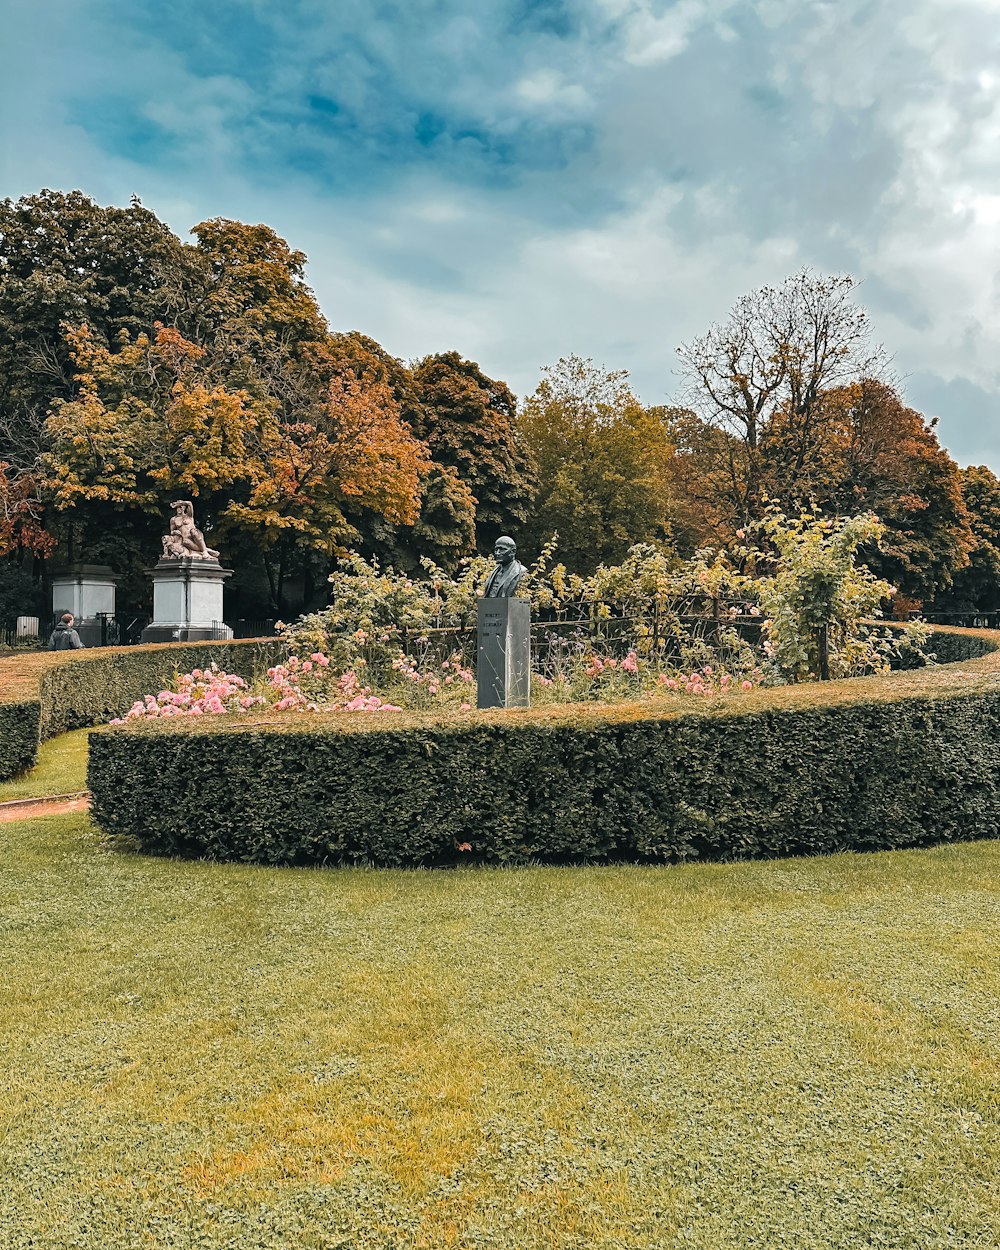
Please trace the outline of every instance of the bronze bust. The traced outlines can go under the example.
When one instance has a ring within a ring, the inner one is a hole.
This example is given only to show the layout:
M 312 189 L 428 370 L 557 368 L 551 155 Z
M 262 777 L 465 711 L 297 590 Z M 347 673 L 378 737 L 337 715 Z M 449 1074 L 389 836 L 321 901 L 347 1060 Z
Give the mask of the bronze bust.
M 498 565 L 491 574 L 486 584 L 483 594 L 483 598 L 507 598 L 516 596 L 520 582 L 528 571 L 516 558 L 516 544 L 509 536 L 501 536 L 496 541 L 494 548 L 494 556 Z

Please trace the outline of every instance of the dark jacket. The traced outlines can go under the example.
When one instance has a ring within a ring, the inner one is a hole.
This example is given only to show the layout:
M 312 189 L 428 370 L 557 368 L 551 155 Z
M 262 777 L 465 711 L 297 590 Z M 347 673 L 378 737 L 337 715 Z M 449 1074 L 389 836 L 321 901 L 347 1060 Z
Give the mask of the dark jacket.
M 483 592 L 483 597 L 517 597 L 519 584 L 529 570 L 515 559 L 505 566 L 499 563 L 490 575 Z
M 60 621 L 50 635 L 48 650 L 82 649 L 83 644 L 75 628 Z

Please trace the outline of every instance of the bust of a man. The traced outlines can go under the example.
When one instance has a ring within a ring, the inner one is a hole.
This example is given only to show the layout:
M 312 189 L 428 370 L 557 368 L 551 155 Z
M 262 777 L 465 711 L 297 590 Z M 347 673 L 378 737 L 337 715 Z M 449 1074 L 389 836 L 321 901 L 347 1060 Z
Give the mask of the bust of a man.
M 516 544 L 509 536 L 501 536 L 496 541 L 494 548 L 494 555 L 497 565 L 487 581 L 482 597 L 516 597 L 519 584 L 528 570 L 516 560 Z

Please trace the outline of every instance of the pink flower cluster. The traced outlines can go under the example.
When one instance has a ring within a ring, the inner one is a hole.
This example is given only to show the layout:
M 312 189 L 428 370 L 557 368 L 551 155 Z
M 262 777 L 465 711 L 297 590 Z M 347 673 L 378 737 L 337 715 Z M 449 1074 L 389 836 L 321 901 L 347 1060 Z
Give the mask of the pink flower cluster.
M 748 678 L 738 681 L 728 673 L 716 674 L 711 666 L 706 666 L 700 670 L 695 670 L 688 674 L 681 674 L 676 677 L 660 674 L 657 679 L 657 684 L 670 691 L 709 698 L 719 693 L 726 694 L 737 690 L 748 691 L 754 688 L 754 682 Z
M 586 674 L 591 677 L 599 677 L 607 671 L 619 671 L 634 675 L 639 673 L 638 655 L 634 650 L 630 650 L 622 661 L 610 656 L 602 657 L 596 654 L 591 655 L 585 668 Z
M 401 654 L 392 661 L 392 669 L 415 687 L 422 687 L 430 696 L 436 696 L 443 686 L 450 686 L 456 683 L 467 684 L 474 681 L 473 671 L 463 667 L 458 657 L 454 655 L 442 662 L 439 671 L 431 669 L 421 672 L 415 658 Z
M 403 710 L 396 705 L 383 701 L 362 684 L 354 671 L 348 670 L 331 681 L 333 675 L 329 671 L 330 659 L 321 652 L 316 652 L 304 661 L 293 655 L 286 664 L 275 666 L 268 670 L 268 686 L 276 698 L 273 705 L 277 710 L 370 712 Z
M 113 720 L 111 724 L 120 724 L 127 720 L 167 718 L 181 716 L 219 715 L 229 712 L 244 712 L 268 702 L 265 696 L 249 693 L 247 683 L 239 676 L 226 673 L 213 663 L 207 670 L 195 668 L 190 673 L 176 676 L 173 689 L 165 689 L 136 702 L 124 717 Z
M 356 674 L 351 670 L 336 676 L 329 672 L 330 659 L 317 651 L 305 660 L 292 655 L 286 663 L 268 669 L 266 684 L 261 693 L 252 693 L 243 678 L 219 669 L 214 663 L 206 670 L 195 668 L 189 673 L 175 676 L 174 689 L 165 689 L 136 702 L 125 716 L 111 721 L 117 726 L 127 720 L 240 713 L 256 708 L 273 708 L 277 710 L 370 712 L 403 710 L 397 706 L 383 701 L 362 685 Z

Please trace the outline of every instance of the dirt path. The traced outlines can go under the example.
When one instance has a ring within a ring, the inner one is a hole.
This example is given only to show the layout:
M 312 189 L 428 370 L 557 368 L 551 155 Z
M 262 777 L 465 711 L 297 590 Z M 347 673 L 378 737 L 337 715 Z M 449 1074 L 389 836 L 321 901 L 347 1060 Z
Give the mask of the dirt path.
M 0 823 L 4 823 L 49 815 L 69 813 L 86 809 L 89 804 L 89 796 L 85 791 L 78 794 L 40 798 L 16 800 L 0 803 Z

